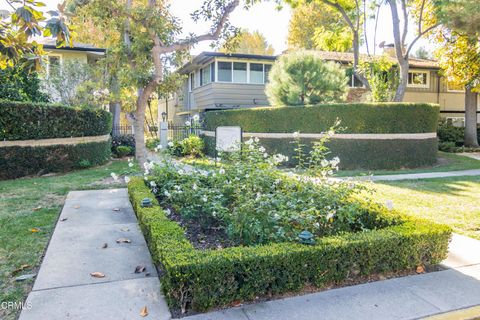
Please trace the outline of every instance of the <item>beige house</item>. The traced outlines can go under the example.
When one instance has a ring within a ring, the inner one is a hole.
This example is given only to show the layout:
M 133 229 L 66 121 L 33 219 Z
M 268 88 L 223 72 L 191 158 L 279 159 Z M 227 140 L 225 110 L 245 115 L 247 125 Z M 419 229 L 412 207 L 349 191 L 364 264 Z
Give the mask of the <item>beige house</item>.
M 228 54 L 216 52 L 202 52 L 181 68 L 179 72 L 188 76 L 178 96 L 166 102 L 160 102 L 159 110 L 167 110 L 169 120 L 181 122 L 196 114 L 210 110 L 263 106 L 269 105 L 265 92 L 265 84 L 268 78 L 268 73 L 277 56 L 270 56 L 243 54 Z M 440 75 L 440 69 L 435 61 L 429 60 L 410 58 L 410 69 L 407 89 L 404 100 L 406 102 L 419 102 L 438 103 L 441 108 L 441 116 L 451 119 L 459 124 L 463 124 L 464 114 L 464 90 L 447 83 L 446 79 Z M 365 101 L 367 96 L 367 90 L 351 75 L 349 101 Z M 320 52 L 325 60 L 339 62 L 348 69 L 353 60 L 353 53 Z

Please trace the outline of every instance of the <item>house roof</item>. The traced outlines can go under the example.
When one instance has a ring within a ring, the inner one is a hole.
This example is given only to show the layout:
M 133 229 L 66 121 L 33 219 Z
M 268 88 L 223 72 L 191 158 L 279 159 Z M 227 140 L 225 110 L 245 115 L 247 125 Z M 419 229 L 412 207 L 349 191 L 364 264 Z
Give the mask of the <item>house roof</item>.
M 249 59 L 262 60 L 275 61 L 278 56 L 265 55 L 243 54 L 235 53 L 229 54 L 218 52 L 203 52 L 196 56 L 189 62 L 180 68 L 179 72 L 184 74 L 190 72 L 203 65 L 214 57 L 226 57 L 235 59 Z M 353 63 L 353 53 L 349 52 L 340 52 L 316 51 L 323 59 L 343 63 Z M 420 59 L 409 57 L 409 66 L 413 68 L 436 69 L 440 69 L 438 64 L 435 60 Z M 361 54 L 361 58 L 366 60 L 370 57 L 365 54 Z M 396 63 L 396 58 L 391 57 L 392 61 Z
M 275 61 L 278 56 L 266 55 L 249 54 L 237 53 L 233 53 L 211 52 L 203 52 L 198 55 L 194 57 L 191 61 L 187 63 L 179 69 L 179 72 L 183 74 L 188 73 L 203 65 L 207 62 L 213 58 L 218 57 L 225 57 L 235 59 L 251 59 L 258 60 Z
M 103 53 L 107 50 L 103 48 L 98 48 L 92 45 L 76 42 L 73 43 L 73 47 L 66 46 L 64 47 L 56 47 L 56 39 L 50 38 L 38 38 L 40 39 L 35 39 L 36 42 L 43 45 L 44 48 L 49 49 L 61 50 L 70 51 L 80 51 L 99 52 Z

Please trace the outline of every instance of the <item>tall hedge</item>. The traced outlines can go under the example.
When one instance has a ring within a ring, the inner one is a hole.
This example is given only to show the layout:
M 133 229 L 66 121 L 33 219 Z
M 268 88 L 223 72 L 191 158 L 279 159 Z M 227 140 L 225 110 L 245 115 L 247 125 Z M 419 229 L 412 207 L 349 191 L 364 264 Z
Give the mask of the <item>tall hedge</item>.
M 341 126 L 346 129 L 341 133 L 413 133 L 436 132 L 438 122 L 439 106 L 434 104 L 418 103 L 358 103 L 354 104 L 331 104 L 308 106 L 269 107 L 215 111 L 209 111 L 205 113 L 204 118 L 205 129 L 214 131 L 217 126 L 233 125 L 241 126 L 244 132 L 264 132 L 287 133 L 298 131 L 305 133 L 319 133 L 328 130 L 333 124 L 337 118 L 341 120 Z
M 111 133 L 112 123 L 112 117 L 110 113 L 104 110 L 98 109 L 88 109 L 71 107 L 54 104 L 25 102 L 15 102 L 2 100 L 0 103 L 0 140 L 21 140 L 40 139 L 93 136 L 105 135 Z
M 84 109 L 53 104 L 26 102 L 15 102 L 1 100 L 0 105 L 0 141 L 34 140 L 108 135 L 111 131 L 112 123 L 112 117 L 109 112 L 98 109 Z M 107 140 L 102 142 L 90 142 L 71 145 L 29 146 L 22 147 L 18 146 L 0 147 L 0 180 L 16 178 L 28 175 L 38 175 L 53 172 L 64 172 L 77 168 L 81 168 L 105 163 L 110 157 L 111 141 Z

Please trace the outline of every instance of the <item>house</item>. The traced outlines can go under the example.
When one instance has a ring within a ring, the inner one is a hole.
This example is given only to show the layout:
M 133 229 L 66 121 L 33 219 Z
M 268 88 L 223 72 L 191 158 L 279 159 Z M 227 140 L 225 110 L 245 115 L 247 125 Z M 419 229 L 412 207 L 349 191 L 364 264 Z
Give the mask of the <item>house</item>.
M 268 79 L 268 73 L 277 57 L 271 56 L 244 54 L 230 54 L 215 52 L 203 52 L 179 69 L 180 73 L 189 77 L 184 83 L 181 91 L 176 98 L 159 104 L 159 110 L 166 110 L 169 120 L 181 122 L 196 114 L 210 110 L 263 106 L 269 105 L 265 92 L 265 84 Z M 439 66 L 435 61 L 422 59 L 410 58 L 410 69 L 408 83 L 404 102 L 416 102 L 439 103 L 442 116 L 462 123 L 464 118 L 464 90 L 450 84 L 441 75 Z M 351 78 L 348 100 L 353 102 L 360 101 L 365 101 L 367 92 L 361 83 L 354 77 L 350 67 L 353 61 L 353 53 L 327 52 L 321 51 L 320 53 L 325 60 L 338 62 L 345 66 Z

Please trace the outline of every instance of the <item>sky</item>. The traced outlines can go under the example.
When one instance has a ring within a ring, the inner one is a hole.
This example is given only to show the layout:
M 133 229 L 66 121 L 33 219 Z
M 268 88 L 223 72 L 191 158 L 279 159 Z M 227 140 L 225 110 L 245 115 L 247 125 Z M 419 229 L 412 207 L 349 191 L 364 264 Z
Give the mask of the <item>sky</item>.
M 255 4 L 249 11 L 239 7 L 231 14 L 231 21 L 234 26 L 253 31 L 259 30 L 266 38 L 269 43 L 273 45 L 276 54 L 281 54 L 287 47 L 288 27 L 292 9 L 286 4 L 279 12 L 274 1 L 268 1 Z M 171 0 L 173 15 L 181 19 L 184 29 L 184 34 L 187 35 L 191 33 L 200 34 L 209 31 L 209 24 L 204 22 L 196 23 L 190 18 L 190 14 L 201 6 L 203 0 Z M 377 44 L 383 41 L 389 43 L 393 42 L 391 19 L 390 10 L 385 6 L 381 11 L 378 25 L 377 38 Z M 203 51 L 212 51 L 210 43 L 205 42 L 195 46 L 192 50 L 192 54 L 197 54 Z M 43 1 L 47 6 L 47 10 L 55 9 L 60 0 L 45 0 Z M 367 24 L 367 32 L 369 40 L 373 41 L 374 26 L 373 21 Z M 417 43 L 416 48 L 423 46 L 431 48 L 427 41 L 422 40 Z M 0 0 L 0 9 L 7 9 L 8 6 L 4 0 Z M 414 34 L 413 27 L 411 25 L 410 41 Z M 366 47 L 363 45 L 362 52 L 366 52 Z M 373 46 L 371 45 L 369 50 L 373 51 Z M 377 53 L 381 52 L 381 49 L 377 49 Z

